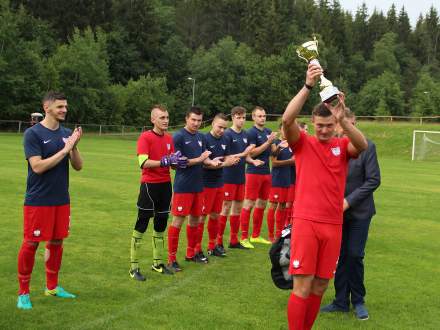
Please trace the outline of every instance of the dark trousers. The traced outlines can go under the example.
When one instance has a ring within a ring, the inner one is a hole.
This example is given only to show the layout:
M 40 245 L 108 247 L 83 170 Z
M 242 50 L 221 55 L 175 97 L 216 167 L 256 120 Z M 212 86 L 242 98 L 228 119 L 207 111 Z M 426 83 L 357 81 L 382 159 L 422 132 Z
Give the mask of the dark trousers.
M 365 253 L 365 249 L 371 218 L 367 219 L 356 219 L 344 217 L 343 230 L 340 255 L 335 276 L 334 284 L 336 292 L 334 304 L 344 309 L 348 309 L 350 305 L 350 298 L 353 305 L 364 303 L 364 299 L 366 292 L 364 284 L 364 267 L 363 260 Z

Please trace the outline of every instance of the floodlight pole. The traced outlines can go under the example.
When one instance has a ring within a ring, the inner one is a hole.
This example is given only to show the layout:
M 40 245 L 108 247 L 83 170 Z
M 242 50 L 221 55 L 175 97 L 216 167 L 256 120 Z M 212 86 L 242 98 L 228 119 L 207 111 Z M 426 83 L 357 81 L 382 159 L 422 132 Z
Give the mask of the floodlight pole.
M 192 106 L 194 106 L 195 98 L 195 78 L 189 77 L 187 79 L 192 81 L 193 82 L 192 91 Z

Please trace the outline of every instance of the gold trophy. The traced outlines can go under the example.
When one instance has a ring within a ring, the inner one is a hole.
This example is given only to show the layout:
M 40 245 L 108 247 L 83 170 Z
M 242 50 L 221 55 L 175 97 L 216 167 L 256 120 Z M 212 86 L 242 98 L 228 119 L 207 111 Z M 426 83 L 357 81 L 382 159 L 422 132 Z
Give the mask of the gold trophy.
M 304 60 L 308 63 L 312 63 L 321 66 L 318 60 L 318 41 L 314 35 L 314 40 L 306 42 L 299 46 L 296 51 L 298 56 L 299 57 Z M 320 96 L 323 103 L 329 103 L 335 99 L 336 99 L 340 92 L 336 86 L 333 86 L 332 82 L 326 78 L 325 78 L 323 74 L 320 77 Z

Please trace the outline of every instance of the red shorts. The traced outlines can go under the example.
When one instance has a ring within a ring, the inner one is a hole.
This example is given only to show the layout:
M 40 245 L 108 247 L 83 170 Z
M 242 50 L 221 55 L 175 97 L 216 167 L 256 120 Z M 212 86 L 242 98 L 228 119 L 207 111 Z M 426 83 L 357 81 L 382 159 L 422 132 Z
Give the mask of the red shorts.
M 246 182 L 245 197 L 246 199 L 255 201 L 256 199 L 267 200 L 269 196 L 271 185 L 271 175 L 269 174 L 265 175 L 261 174 L 246 174 Z
M 287 202 L 291 202 L 290 203 L 294 202 L 295 196 L 295 186 L 293 183 L 288 189 Z
M 204 202 L 203 215 L 208 215 L 212 213 L 216 213 L 218 214 L 221 212 L 223 200 L 223 187 L 215 188 L 213 188 L 205 187 L 203 192 L 204 198 Z
M 284 203 L 288 201 L 288 196 L 289 188 L 279 187 L 271 187 L 269 197 L 269 201 L 273 203 Z
M 177 216 L 186 216 L 190 215 L 198 217 L 202 215 L 203 203 L 203 191 L 198 193 L 174 193 L 172 200 L 172 215 Z
M 293 226 L 291 246 L 291 256 L 290 260 L 289 273 L 295 275 L 314 275 L 321 278 L 328 279 L 333 278 L 336 269 L 340 251 L 342 232 L 342 225 L 317 222 L 295 218 L 293 220 Z
M 242 201 L 244 200 L 245 188 L 245 184 L 225 184 L 223 188 L 224 194 L 224 195 L 223 199 L 229 201 Z
M 66 205 L 52 206 L 31 206 L 25 205 L 23 209 L 24 219 L 24 239 L 37 242 L 44 241 L 48 241 L 54 239 L 63 239 L 68 237 L 70 224 L 70 204 L 64 204 Z

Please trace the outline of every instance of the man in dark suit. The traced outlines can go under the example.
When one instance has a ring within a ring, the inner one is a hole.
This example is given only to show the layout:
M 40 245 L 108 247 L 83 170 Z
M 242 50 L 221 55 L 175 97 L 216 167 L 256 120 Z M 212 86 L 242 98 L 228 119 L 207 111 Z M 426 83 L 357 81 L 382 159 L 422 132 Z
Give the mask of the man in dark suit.
M 343 232 L 341 246 L 341 250 L 334 282 L 336 294 L 332 303 L 321 308 L 321 312 L 349 312 L 350 300 L 354 307 L 356 316 L 359 320 L 365 320 L 369 318 L 364 299 L 366 292 L 364 284 L 364 266 L 363 261 L 370 222 L 376 211 L 373 196 L 373 192 L 380 186 L 380 171 L 377 159 L 375 143 L 367 139 L 369 148 L 360 154 L 358 158 L 350 160 L 345 192 L 344 204 L 344 215 Z M 355 118 L 354 114 L 348 110 L 346 116 L 350 118 L 355 125 Z M 340 131 L 341 136 L 344 133 Z

